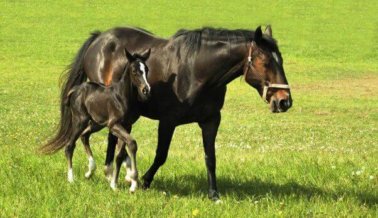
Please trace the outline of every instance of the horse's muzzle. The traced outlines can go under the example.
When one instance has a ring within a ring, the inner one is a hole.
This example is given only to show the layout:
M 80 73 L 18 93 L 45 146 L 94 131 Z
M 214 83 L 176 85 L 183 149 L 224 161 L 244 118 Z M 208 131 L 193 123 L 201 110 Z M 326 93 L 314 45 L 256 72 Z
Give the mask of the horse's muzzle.
M 272 112 L 275 113 L 286 112 L 292 105 L 292 100 L 290 96 L 289 98 L 285 98 L 277 99 L 273 98 L 270 103 L 270 107 Z

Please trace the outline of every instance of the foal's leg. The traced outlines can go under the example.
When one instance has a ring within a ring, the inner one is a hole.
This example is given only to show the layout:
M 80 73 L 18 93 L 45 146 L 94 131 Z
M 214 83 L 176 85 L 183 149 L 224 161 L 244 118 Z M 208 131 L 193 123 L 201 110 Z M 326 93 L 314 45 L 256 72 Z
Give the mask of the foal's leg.
M 79 137 L 81 133 L 84 129 L 85 128 L 84 125 L 85 122 L 82 120 L 78 120 L 80 121 L 73 122 L 72 128 L 68 144 L 65 149 L 65 154 L 67 159 L 68 165 L 68 180 L 71 184 L 74 180 L 72 165 L 72 159 L 74 150 L 76 146 L 76 142 Z
M 113 176 L 111 179 L 111 181 L 110 185 L 113 190 L 116 190 L 117 186 L 117 183 L 121 166 L 123 161 L 125 158 L 126 152 L 125 148 L 125 144 L 123 141 L 119 140 L 118 141 L 117 146 L 118 150 L 116 158 L 116 168 L 114 169 Z
M 220 122 L 221 118 L 220 113 L 218 113 L 209 119 L 205 122 L 198 123 L 202 130 L 203 143 L 205 152 L 205 161 L 207 169 L 208 183 L 209 186 L 208 197 L 214 201 L 219 202 L 219 195 L 217 190 L 216 179 L 216 167 L 215 144 L 215 140 Z
M 162 121 L 159 122 L 158 133 L 158 144 L 156 152 L 156 155 L 153 163 L 149 169 L 144 175 L 142 178 L 143 178 L 143 188 L 145 189 L 149 188 L 152 181 L 157 171 L 165 162 L 167 158 L 169 148 L 171 141 L 175 128 L 175 126 L 170 123 Z
M 126 156 L 123 163 L 125 164 L 126 170 L 126 174 L 125 178 L 126 182 L 132 183 L 131 182 L 131 177 L 132 171 L 131 166 L 131 162 L 130 158 L 126 152 Z M 129 125 L 125 127 L 126 131 L 130 134 L 131 134 L 132 126 L 133 125 Z
M 131 161 L 131 173 L 130 177 L 131 181 L 131 186 L 129 190 L 131 192 L 135 192 L 135 191 L 137 187 L 138 174 L 136 162 L 136 158 L 137 146 L 136 142 L 126 130 L 122 125 L 116 124 L 111 129 L 112 133 L 113 133 L 122 141 L 121 145 L 121 149 L 125 147 L 124 143 L 126 143 L 126 149 Z M 121 155 L 117 155 L 117 170 L 119 171 L 120 164 L 122 163 L 125 157 Z M 114 183 L 116 183 L 118 178 L 114 177 L 113 179 Z
M 95 160 L 94 160 L 92 151 L 90 147 L 89 141 L 90 135 L 90 133 L 87 133 L 81 136 L 81 140 L 84 146 L 86 154 L 87 154 L 88 158 L 88 170 L 85 174 L 86 179 L 87 178 L 90 178 L 93 172 L 95 171 L 96 167 Z
M 88 126 L 87 127 L 83 132 L 81 136 L 81 140 L 85 149 L 85 151 L 88 157 L 88 170 L 85 174 L 86 179 L 87 178 L 90 178 L 93 173 L 96 169 L 96 166 L 92 151 L 90 147 L 89 140 L 91 134 L 98 131 L 102 129 L 102 127 L 94 124 L 90 121 Z

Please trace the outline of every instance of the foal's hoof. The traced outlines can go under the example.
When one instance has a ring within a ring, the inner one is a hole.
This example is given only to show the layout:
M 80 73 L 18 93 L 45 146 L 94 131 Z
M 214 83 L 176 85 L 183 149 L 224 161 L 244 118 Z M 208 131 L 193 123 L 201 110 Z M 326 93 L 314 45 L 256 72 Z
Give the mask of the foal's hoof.
M 133 192 L 134 194 L 137 188 L 137 183 L 138 185 L 137 181 L 133 180 L 131 182 L 131 187 L 129 189 L 129 193 L 133 194 Z
M 85 173 L 85 178 L 89 179 L 93 174 L 91 174 L 93 173 L 89 171 Z
M 74 178 L 72 170 L 69 170 L 67 175 L 67 179 L 69 183 L 73 183 L 74 182 Z
M 116 182 L 112 181 L 110 184 L 110 186 L 114 192 L 115 191 L 117 190 L 117 186 Z
M 132 181 L 131 177 L 129 176 L 131 175 L 126 175 L 125 177 L 125 181 L 129 183 L 133 182 Z

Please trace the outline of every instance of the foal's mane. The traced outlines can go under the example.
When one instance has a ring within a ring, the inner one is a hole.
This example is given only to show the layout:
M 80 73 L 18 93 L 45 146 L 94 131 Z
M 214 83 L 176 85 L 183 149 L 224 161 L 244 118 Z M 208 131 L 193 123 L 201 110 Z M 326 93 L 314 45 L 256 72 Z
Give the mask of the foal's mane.
M 243 29 L 227 30 L 229 29 L 219 28 L 205 27 L 200 29 L 190 30 L 182 29 L 176 32 L 172 37 L 175 40 L 181 40 L 187 46 L 188 53 L 192 53 L 196 52 L 200 49 L 202 45 L 206 45 L 206 43 L 215 41 L 222 42 L 230 43 L 231 44 L 244 42 L 247 43 L 252 41 L 254 37 L 254 31 Z M 277 41 L 273 38 L 263 35 L 263 36 L 259 43 L 261 45 L 272 51 L 278 50 Z

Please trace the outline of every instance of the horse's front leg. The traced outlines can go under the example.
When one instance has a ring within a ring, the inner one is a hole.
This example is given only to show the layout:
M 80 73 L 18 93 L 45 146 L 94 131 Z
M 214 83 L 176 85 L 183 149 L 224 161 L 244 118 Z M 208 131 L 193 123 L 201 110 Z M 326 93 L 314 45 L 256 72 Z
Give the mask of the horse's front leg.
M 161 121 L 159 122 L 158 133 L 158 144 L 154 161 L 153 163 L 146 173 L 144 174 L 143 179 L 143 188 L 145 189 L 149 188 L 152 181 L 157 171 L 165 162 L 167 158 L 168 152 L 173 134 L 175 129 L 175 126 L 168 122 Z
M 219 194 L 217 189 L 216 178 L 216 166 L 215 145 L 215 141 L 217 133 L 221 118 L 219 111 L 217 114 L 204 122 L 199 123 L 200 128 L 201 126 L 205 156 L 205 161 L 207 169 L 208 183 L 209 186 L 208 197 L 214 201 L 219 202 Z
M 117 145 L 117 141 L 118 141 L 117 137 L 110 132 L 108 134 L 108 144 L 106 154 L 105 164 L 104 171 L 105 175 L 109 182 L 110 180 L 111 182 L 113 170 L 113 163 L 114 159 L 115 151 Z

